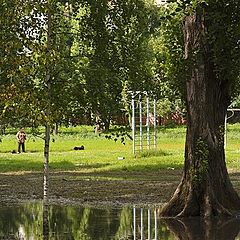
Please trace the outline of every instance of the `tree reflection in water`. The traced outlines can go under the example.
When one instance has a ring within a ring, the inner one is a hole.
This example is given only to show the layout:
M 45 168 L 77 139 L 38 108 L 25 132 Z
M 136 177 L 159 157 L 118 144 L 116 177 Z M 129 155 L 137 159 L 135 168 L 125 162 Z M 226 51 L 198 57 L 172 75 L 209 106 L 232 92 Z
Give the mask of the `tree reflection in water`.
M 44 240 L 48 240 L 49 238 L 49 187 L 48 189 L 49 183 L 49 166 L 48 151 L 45 150 L 44 153 L 44 160 L 43 179 L 43 238 Z M 48 138 L 47 145 L 49 145 L 49 140 Z M 45 144 L 45 149 L 46 147 L 46 143 Z M 45 141 L 46 142 L 46 138 Z
M 48 201 L 46 202 L 47 201 L 43 201 L 43 240 L 48 240 L 49 238 L 49 206 Z
M 205 220 L 198 218 L 188 218 L 184 219 L 164 219 L 163 221 L 168 227 L 175 236 L 176 239 L 181 240 L 214 240 L 212 239 L 221 240 L 232 240 L 236 239 L 237 235 L 239 234 L 240 228 L 240 219 L 236 218 L 228 218 L 220 219 L 216 218 Z

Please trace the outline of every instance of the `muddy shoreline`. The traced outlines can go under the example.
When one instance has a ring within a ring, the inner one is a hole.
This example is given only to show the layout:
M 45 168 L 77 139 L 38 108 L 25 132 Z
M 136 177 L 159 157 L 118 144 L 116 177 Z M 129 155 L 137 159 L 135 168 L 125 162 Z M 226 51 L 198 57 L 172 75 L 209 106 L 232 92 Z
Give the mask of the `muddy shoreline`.
M 162 170 L 139 172 L 109 172 L 93 173 L 71 172 L 50 172 L 49 177 L 49 200 L 50 204 L 73 205 L 103 206 L 108 205 L 114 207 L 119 207 L 125 205 L 161 205 L 168 201 L 179 183 L 181 178 L 181 170 L 166 169 L 168 170 Z M 14 173 L 0 173 L 0 201 L 1 205 L 11 205 L 20 204 L 24 202 L 34 201 L 43 199 L 43 174 L 40 172 L 18 172 Z M 236 172 L 229 174 L 233 185 L 240 195 L 240 173 Z

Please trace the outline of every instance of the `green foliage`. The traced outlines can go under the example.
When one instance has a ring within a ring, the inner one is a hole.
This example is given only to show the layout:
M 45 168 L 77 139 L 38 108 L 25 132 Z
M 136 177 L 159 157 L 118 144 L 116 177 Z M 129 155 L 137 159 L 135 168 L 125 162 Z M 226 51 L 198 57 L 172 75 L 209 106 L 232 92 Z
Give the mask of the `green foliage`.
M 239 46 L 240 33 L 239 29 L 240 19 L 239 1 L 226 1 L 220 0 L 216 1 L 196 0 L 195 1 L 181 0 L 175 1 L 169 0 L 168 6 L 163 9 L 163 18 L 165 22 L 165 25 L 161 27 L 161 35 L 158 41 L 159 47 L 158 65 L 161 70 L 159 75 L 163 72 L 162 79 L 166 80 L 168 88 L 180 94 L 183 100 L 185 97 L 185 81 L 187 78 L 187 64 L 190 64 L 189 68 L 194 67 L 193 62 L 189 62 L 184 59 L 184 46 L 182 29 L 185 17 L 201 9 L 203 10 L 203 18 L 205 18 L 205 27 L 206 31 L 205 48 L 209 50 L 210 57 L 215 69 L 217 81 L 222 82 L 223 88 L 227 88 L 227 81 L 230 81 L 230 93 L 232 98 L 235 99 L 239 94 L 239 61 L 240 57 Z
M 84 114 L 89 120 L 99 113 L 106 127 L 108 127 L 112 116 L 122 112 L 122 95 L 123 85 L 136 89 L 154 89 L 153 82 L 153 72 L 151 68 L 153 53 L 148 42 L 150 37 L 159 25 L 159 19 L 157 9 L 153 4 L 147 4 L 143 1 L 128 0 L 123 2 L 103 1 L 23 1 L 13 2 L 5 0 L 3 6 L 2 29 L 1 33 L 2 39 L 1 52 L 6 54 L 0 59 L 6 61 L 1 63 L 1 77 L 5 82 L 1 82 L 0 96 L 1 100 L 1 124 L 38 126 L 47 122 L 52 123 L 56 122 L 68 125 L 70 120 L 75 124 Z M 47 26 L 50 21 L 51 28 L 48 33 Z M 15 31 L 5 31 L 8 29 L 15 29 Z
M 119 141 L 124 145 L 126 144 L 126 140 L 128 139 L 132 140 L 132 137 L 129 132 L 129 128 L 123 127 L 113 127 L 115 128 L 110 131 L 107 131 L 110 133 L 106 134 L 108 133 L 105 134 L 105 138 L 109 140 L 114 140 L 115 142 Z
M 155 56 L 154 65 L 154 69 L 156 76 L 157 81 L 156 88 L 156 93 L 159 99 L 167 98 L 171 103 L 176 97 L 184 99 L 185 87 L 184 83 L 186 78 L 185 73 L 185 63 L 183 51 L 183 39 L 182 22 L 184 14 L 177 11 L 178 6 L 175 2 L 167 7 L 160 8 L 159 13 L 162 23 L 159 31 L 159 35 L 156 35 L 151 41 L 154 50 Z
M 197 188 L 202 185 L 206 178 L 209 167 L 209 152 L 207 143 L 201 138 L 198 138 L 195 144 L 195 148 L 194 156 L 195 154 L 195 159 L 194 163 L 191 164 L 190 171 L 192 175 L 193 182 Z
M 183 12 L 188 15 L 190 12 L 190 14 L 194 11 L 195 11 L 198 6 L 201 5 L 207 5 L 209 4 L 209 0 L 191 0 L 193 1 L 187 0 L 167 0 L 167 2 L 171 4 L 171 3 L 176 5 L 177 6 L 176 11 L 179 12 Z
M 196 143 L 196 147 L 195 148 L 196 152 L 195 153 L 197 161 L 197 164 L 199 164 L 198 168 L 197 166 L 198 172 L 198 176 L 202 179 L 208 170 L 208 163 L 209 153 L 208 146 L 206 142 L 200 138 L 199 138 Z
M 83 52 L 87 57 L 86 67 L 83 73 L 86 81 L 86 87 L 87 107 L 95 114 L 101 115 L 101 120 L 104 122 L 105 126 L 109 125 L 109 117 L 120 112 L 122 108 L 122 91 L 124 95 L 130 89 L 137 90 L 149 89 L 153 78 L 151 67 L 152 52 L 148 45 L 148 39 L 156 27 L 156 11 L 145 4 L 143 0 L 139 1 L 129 0 L 122 2 L 99 1 L 89 2 L 84 5 L 85 11 L 81 16 L 80 23 L 82 27 L 80 38 L 84 39 L 84 43 L 86 47 Z
M 18 119 L 21 123 L 26 116 L 22 103 L 28 105 L 30 101 L 31 97 L 28 90 L 32 85 L 28 78 L 28 75 L 30 70 L 29 66 L 31 65 L 25 44 L 31 40 L 31 36 L 24 34 L 24 31 L 27 31 L 27 25 L 24 21 L 24 16 L 31 11 L 31 7 L 28 1 L 9 1 L 5 0 L 1 3 L 0 34 L 1 43 L 0 52 L 0 102 L 1 113 L 0 117 L 1 125 L 5 125 L 9 122 L 14 124 Z M 33 21 L 36 25 L 37 20 Z
M 188 59 L 189 73 L 194 68 L 194 64 L 198 64 L 198 59 L 202 57 L 200 56 L 204 51 L 204 55 L 208 55 L 207 59 L 214 70 L 213 79 L 222 86 L 231 97 L 235 97 L 239 90 L 239 70 L 238 66 L 240 57 L 239 54 L 239 41 L 240 33 L 238 30 L 240 20 L 239 13 L 239 3 L 236 1 L 223 1 L 209 2 L 205 4 L 201 4 L 201 1 L 197 1 L 197 3 L 193 10 L 199 16 L 204 20 L 204 33 L 199 43 L 192 46 L 192 49 L 188 49 L 189 54 Z M 188 11 L 188 15 L 192 13 Z M 186 47 L 188 43 L 186 39 Z

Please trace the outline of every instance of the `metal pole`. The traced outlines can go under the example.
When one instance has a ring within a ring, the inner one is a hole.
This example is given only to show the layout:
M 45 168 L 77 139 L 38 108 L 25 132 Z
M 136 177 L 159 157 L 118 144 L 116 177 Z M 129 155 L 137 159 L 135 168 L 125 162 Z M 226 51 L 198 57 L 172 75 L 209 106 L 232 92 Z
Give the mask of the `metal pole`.
M 156 142 L 157 138 L 156 123 L 156 98 L 154 95 L 154 148 L 156 151 L 157 145 L 157 140 Z
M 227 120 L 232 117 L 234 116 L 234 112 L 236 111 L 240 111 L 240 109 L 234 108 L 236 109 L 227 109 L 227 111 L 231 111 L 233 113 L 228 117 L 227 118 L 227 114 L 226 112 L 225 118 L 224 135 L 225 135 L 224 138 L 224 147 L 226 150 L 227 142 Z
M 147 107 L 147 142 L 148 150 L 150 150 L 150 119 L 149 116 L 150 118 L 149 113 L 149 98 L 147 93 L 146 103 Z
M 142 98 L 140 93 L 139 96 L 139 117 L 140 131 L 140 151 L 141 153 L 143 148 L 142 135 Z
M 134 96 L 134 92 L 132 92 L 132 137 L 133 141 L 132 148 L 133 154 L 135 154 L 135 111 Z
M 143 240 L 143 235 L 144 237 L 143 232 L 144 228 L 143 223 L 143 210 L 141 207 L 141 240 Z
M 150 216 L 150 209 L 148 209 L 148 240 L 151 240 L 151 226 L 150 223 L 151 225 Z
M 225 124 L 224 129 L 224 134 L 225 132 L 224 137 L 224 149 L 226 149 L 227 141 L 227 113 L 225 116 L 225 122 L 224 126 Z
M 136 240 L 136 209 L 134 206 L 133 211 L 133 236 L 134 238 L 132 239 Z
M 157 209 L 154 210 L 155 226 L 155 238 L 153 239 L 157 240 Z

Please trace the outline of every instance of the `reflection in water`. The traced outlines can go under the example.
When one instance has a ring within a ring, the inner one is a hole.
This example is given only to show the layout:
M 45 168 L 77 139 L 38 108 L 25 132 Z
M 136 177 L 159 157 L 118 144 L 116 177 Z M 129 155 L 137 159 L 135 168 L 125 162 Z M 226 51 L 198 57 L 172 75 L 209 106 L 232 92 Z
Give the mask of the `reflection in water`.
M 155 230 L 154 209 L 135 209 L 135 221 L 133 221 L 133 208 L 127 207 L 114 209 L 110 208 L 85 208 L 77 206 L 67 206 L 45 205 L 41 202 L 37 202 L 35 203 L 30 203 L 16 207 L 10 207 L 0 208 L 0 239 L 29 239 L 33 240 L 46 239 L 53 239 L 96 240 L 134 239 L 133 238 L 134 231 L 137 240 L 141 234 L 143 240 L 147 238 L 148 234 L 154 235 Z M 171 239 L 172 235 L 165 225 L 162 225 L 159 218 L 156 218 L 159 227 L 158 229 L 159 239 Z M 19 238 L 20 232 L 23 237 Z M 41 227 L 38 226 L 43 226 L 43 232 Z M 133 230 L 135 224 L 135 231 Z
M 48 210 L 49 208 L 48 201 L 43 201 L 43 238 L 44 240 L 48 240 L 49 238 L 49 221 L 48 217 L 49 215 L 49 210 Z
M 147 229 L 144 225 L 144 210 L 142 207 L 140 210 L 140 236 L 138 236 L 138 234 L 136 225 L 137 220 L 136 213 L 136 209 L 134 206 L 133 211 L 133 238 L 134 240 L 138 239 L 142 240 L 146 239 L 151 239 L 156 240 L 158 239 L 157 234 L 158 234 L 158 230 L 157 219 L 158 221 L 157 214 L 157 209 L 154 209 L 153 213 L 154 215 L 154 225 L 155 226 L 151 225 L 151 211 L 150 207 L 147 211 Z M 144 233 L 145 227 L 147 230 L 147 238 L 145 237 Z M 152 231 L 152 227 L 154 230 L 154 238 L 152 238 L 153 233 L 152 235 L 151 233 Z
M 175 239 L 184 240 L 210 240 L 214 239 L 221 240 L 233 240 L 240 239 L 239 233 L 240 227 L 240 219 L 236 218 L 218 219 L 208 220 L 204 221 L 203 219 L 195 218 L 185 218 L 187 219 L 169 220 L 165 220 L 165 222 L 169 228 L 175 235 Z
M 48 190 L 49 182 L 49 148 L 48 150 L 49 144 L 49 140 L 48 131 L 49 126 L 47 126 L 46 129 L 45 145 L 44 154 L 44 167 L 43 174 L 44 172 L 43 179 L 43 226 L 43 240 L 48 240 L 49 238 L 49 188 Z
M 203 222 L 199 219 L 190 219 L 178 221 L 176 220 L 163 220 L 159 218 L 158 209 L 131 208 L 127 207 L 115 209 L 111 208 L 85 208 L 77 206 L 68 206 L 44 205 L 43 202 L 38 202 L 34 203 L 30 203 L 16 207 L 0 207 L 0 239 L 12 239 L 37 240 L 42 239 L 47 240 L 58 239 L 63 240 L 67 239 L 76 240 L 133 240 L 131 239 L 140 240 L 152 239 L 169 240 L 177 239 L 190 240 L 196 240 L 200 239 L 209 240 L 215 239 L 220 240 L 235 240 L 240 239 L 239 231 L 240 223 L 239 219 L 221 221 Z M 44 216 L 48 216 L 44 220 Z M 43 232 L 41 226 L 43 226 Z

